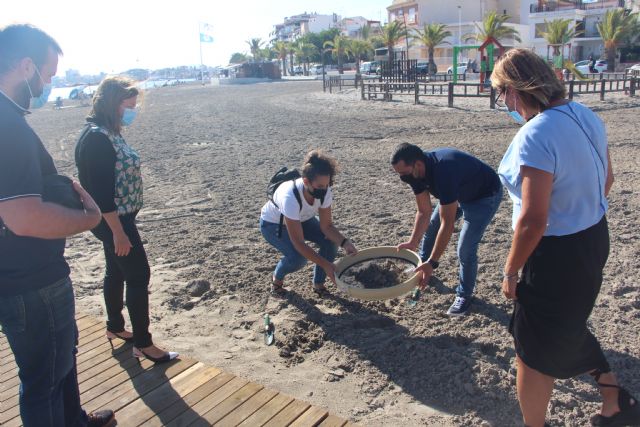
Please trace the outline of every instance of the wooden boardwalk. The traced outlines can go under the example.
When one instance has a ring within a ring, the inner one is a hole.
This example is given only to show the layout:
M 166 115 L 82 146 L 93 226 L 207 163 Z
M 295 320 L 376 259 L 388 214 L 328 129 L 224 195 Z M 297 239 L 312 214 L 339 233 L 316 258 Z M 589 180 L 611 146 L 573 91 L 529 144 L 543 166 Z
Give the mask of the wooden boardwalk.
M 348 421 L 329 414 L 327 410 L 312 405 L 196 361 L 182 357 L 170 363 L 157 365 L 145 360 L 138 361 L 132 357 L 131 345 L 116 340 L 113 349 L 106 339 L 104 323 L 85 315 L 77 315 L 77 324 L 80 333 L 77 364 L 79 386 L 83 408 L 89 412 L 103 408 L 114 409 L 119 426 L 209 426 L 312 426 L 333 427 L 352 426 Z M 14 359 L 5 336 L 0 333 L 0 425 L 8 427 L 20 426 L 18 399 L 19 380 Z

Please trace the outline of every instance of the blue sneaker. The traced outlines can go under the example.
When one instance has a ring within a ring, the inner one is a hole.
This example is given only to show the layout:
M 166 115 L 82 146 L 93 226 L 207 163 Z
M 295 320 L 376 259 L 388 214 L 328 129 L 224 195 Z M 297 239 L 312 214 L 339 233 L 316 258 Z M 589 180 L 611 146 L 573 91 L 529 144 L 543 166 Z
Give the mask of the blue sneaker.
M 471 297 L 467 298 L 459 296 L 458 295 L 446 313 L 450 316 L 462 316 L 468 313 L 468 311 L 471 305 Z

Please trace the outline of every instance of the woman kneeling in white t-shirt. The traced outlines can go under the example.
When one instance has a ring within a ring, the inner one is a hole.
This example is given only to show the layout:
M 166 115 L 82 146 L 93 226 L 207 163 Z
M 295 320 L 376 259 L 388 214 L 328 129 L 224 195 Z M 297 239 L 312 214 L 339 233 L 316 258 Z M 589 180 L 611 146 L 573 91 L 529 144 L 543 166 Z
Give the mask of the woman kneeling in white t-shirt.
M 336 229 L 332 221 L 331 209 L 333 198 L 331 189 L 337 165 L 335 160 L 318 151 L 312 151 L 306 155 L 301 171 L 302 177 L 292 181 L 282 183 L 276 190 L 273 196 L 273 201 L 268 201 L 261 210 L 260 227 L 265 240 L 281 252 L 283 256 L 276 266 L 272 280 L 271 291 L 278 294 L 284 293 L 284 277 L 288 274 L 302 269 L 308 260 L 316 264 L 313 279 L 313 289 L 320 297 L 327 292 L 324 282 L 327 276 L 335 283 L 335 267 L 333 263 L 337 253 L 337 245 L 341 246 L 348 255 L 357 253 L 356 247 Z M 305 241 L 316 243 L 319 247 L 319 252 L 314 251 Z M 284 218 L 284 225 L 281 230 L 280 221 L 281 214 Z

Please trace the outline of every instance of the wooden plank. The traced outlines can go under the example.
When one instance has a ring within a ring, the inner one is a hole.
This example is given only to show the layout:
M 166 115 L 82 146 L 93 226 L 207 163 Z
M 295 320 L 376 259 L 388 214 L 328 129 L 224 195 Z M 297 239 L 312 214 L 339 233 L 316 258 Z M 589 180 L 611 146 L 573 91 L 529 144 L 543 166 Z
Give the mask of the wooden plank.
M 104 380 L 92 388 L 85 390 L 81 390 L 81 400 L 84 407 L 93 400 L 102 396 L 104 396 L 112 390 L 121 386 L 126 387 L 132 379 L 154 366 L 152 362 L 142 361 L 139 364 L 135 359 L 131 359 L 126 362 L 124 369 L 117 367 L 112 368 L 104 373 Z
M 190 359 L 178 359 L 175 361 L 162 364 L 157 364 L 144 372 L 131 378 L 127 381 L 97 398 L 87 404 L 83 404 L 84 409 L 90 412 L 106 407 L 116 411 L 122 408 L 135 400 L 144 396 L 151 391 L 192 366 L 198 362 Z M 145 360 L 140 363 L 152 363 Z
M 267 389 L 262 389 L 255 395 L 241 405 L 214 425 L 220 427 L 235 427 L 258 410 L 276 396 L 279 392 Z
M 242 387 L 247 384 L 248 381 L 235 377 L 233 379 L 212 393 L 196 404 L 189 410 L 181 414 L 169 423 L 166 425 L 173 427 L 185 426 L 190 425 L 198 420 L 200 417 L 208 412 Z
M 20 409 L 17 403 L 9 408 L 3 405 L 3 412 L 0 412 L 0 425 L 4 426 L 7 422 L 15 418 L 20 416 Z
M 322 421 L 319 425 L 319 427 L 343 427 L 347 422 L 347 421 L 341 418 L 334 415 L 330 415 Z
M 270 420 L 295 400 L 289 396 L 281 394 L 278 394 L 266 404 L 242 422 L 239 426 L 252 427 L 257 426 L 261 426 Z
M 189 410 L 193 406 L 218 389 L 236 377 L 226 372 L 222 372 L 193 391 L 189 393 L 180 401 L 168 406 L 167 408 L 161 411 L 143 424 L 146 427 L 161 427 L 166 425 L 181 414 Z
M 132 376 L 142 372 L 141 366 L 137 360 L 131 357 L 123 360 L 109 360 L 83 373 L 78 382 L 81 386 L 81 395 L 84 400 L 88 402 L 91 398 L 89 391 L 98 386 L 105 385 L 109 382 L 114 383 L 114 379 L 118 377 L 125 381 Z
M 263 427 L 273 427 L 288 426 L 292 422 L 302 415 L 311 405 L 303 401 L 295 400 L 290 404 L 288 405 L 274 417 L 269 420 Z
M 220 373 L 219 369 L 208 367 L 199 362 L 152 391 L 142 398 L 136 400 L 123 408 L 116 414 L 117 418 L 124 420 L 129 420 L 126 425 L 140 425 L 168 406 L 183 399 L 181 398 Z
M 258 384 L 249 382 L 239 390 L 231 395 L 226 399 L 194 423 L 193 426 L 209 427 L 219 421 L 234 410 L 239 406 L 248 400 L 261 390 L 263 386 Z
M 291 424 L 292 427 L 316 427 L 329 415 L 327 410 L 323 408 L 312 406 Z

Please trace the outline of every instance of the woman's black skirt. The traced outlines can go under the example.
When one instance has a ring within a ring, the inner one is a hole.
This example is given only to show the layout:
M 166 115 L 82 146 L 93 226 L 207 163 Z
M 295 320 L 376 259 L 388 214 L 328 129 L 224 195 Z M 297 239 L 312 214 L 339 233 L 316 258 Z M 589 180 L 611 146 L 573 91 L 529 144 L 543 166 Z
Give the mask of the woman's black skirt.
M 516 352 L 526 365 L 544 374 L 557 378 L 568 378 L 597 369 L 608 373 L 609 366 L 598 342 L 587 326 L 587 320 L 593 308 L 602 283 L 602 273 L 609 254 L 609 237 L 607 221 L 604 215 L 598 224 L 572 235 L 543 237 L 525 264 L 522 277 L 517 287 L 517 297 L 509 329 L 514 338 Z

